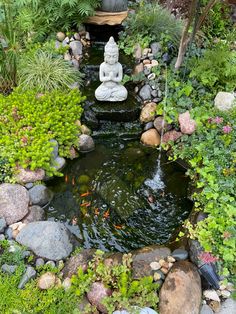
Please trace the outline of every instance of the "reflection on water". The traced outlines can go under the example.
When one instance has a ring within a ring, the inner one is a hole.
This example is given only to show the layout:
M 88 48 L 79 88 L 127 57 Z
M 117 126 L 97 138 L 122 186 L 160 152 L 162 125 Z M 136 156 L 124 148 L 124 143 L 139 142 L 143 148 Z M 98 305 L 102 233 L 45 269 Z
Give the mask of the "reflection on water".
M 108 142 L 101 144 L 97 144 L 95 151 L 85 155 L 74 161 L 69 162 L 64 171 L 64 177 L 49 182 L 49 187 L 54 191 L 55 195 L 48 211 L 48 218 L 64 221 L 73 234 L 81 241 L 86 248 L 94 247 L 106 250 L 126 251 L 146 245 L 157 243 L 164 243 L 168 241 L 175 230 L 188 215 L 192 205 L 186 196 L 188 182 L 183 172 L 173 163 L 168 163 L 164 156 L 161 160 L 161 168 L 157 166 L 158 156 L 158 150 L 145 147 L 136 142 L 125 144 L 121 142 Z

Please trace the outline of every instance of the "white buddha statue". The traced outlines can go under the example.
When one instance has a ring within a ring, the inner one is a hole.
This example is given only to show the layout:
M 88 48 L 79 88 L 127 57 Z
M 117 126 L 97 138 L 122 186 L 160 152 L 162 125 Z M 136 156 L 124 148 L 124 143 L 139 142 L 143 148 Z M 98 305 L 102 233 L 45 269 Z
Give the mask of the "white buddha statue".
M 124 101 L 127 97 L 127 92 L 126 88 L 119 83 L 122 81 L 123 73 L 122 65 L 118 62 L 119 54 L 118 46 L 115 42 L 113 37 L 110 37 L 109 42 L 105 45 L 104 62 L 100 66 L 99 74 L 99 78 L 102 83 L 95 91 L 95 96 L 97 100 L 102 101 L 112 101 L 110 102 L 119 101 Z

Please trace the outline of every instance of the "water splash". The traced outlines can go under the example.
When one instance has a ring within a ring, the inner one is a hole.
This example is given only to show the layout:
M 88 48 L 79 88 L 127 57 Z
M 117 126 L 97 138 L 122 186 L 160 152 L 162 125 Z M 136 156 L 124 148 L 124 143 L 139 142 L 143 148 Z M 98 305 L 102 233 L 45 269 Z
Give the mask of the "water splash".
M 160 190 L 164 189 L 165 185 L 162 179 L 163 175 L 160 165 L 159 161 L 157 167 L 154 177 L 151 179 L 149 179 L 145 180 L 144 184 L 148 187 L 152 189 L 153 191 Z

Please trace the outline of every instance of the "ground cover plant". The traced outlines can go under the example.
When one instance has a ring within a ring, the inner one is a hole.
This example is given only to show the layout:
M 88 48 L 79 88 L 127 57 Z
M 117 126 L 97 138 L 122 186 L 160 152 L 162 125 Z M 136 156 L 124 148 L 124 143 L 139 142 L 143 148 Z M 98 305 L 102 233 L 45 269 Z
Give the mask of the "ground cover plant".
M 12 169 L 18 166 L 34 170 L 38 168 L 43 168 L 51 175 L 56 172 L 52 159 L 53 144 L 49 140 L 54 138 L 58 141 L 60 148 L 59 152 L 61 156 L 69 157 L 69 150 L 72 145 L 78 148 L 78 140 L 79 128 L 75 123 L 80 117 L 82 113 L 82 109 L 81 105 L 85 98 L 81 95 L 80 91 L 76 90 L 65 92 L 56 90 L 38 96 L 34 90 L 23 92 L 16 90 L 8 96 L 0 95 L 0 123 L 1 137 L 0 141 L 1 153 L 1 158 L 7 160 Z

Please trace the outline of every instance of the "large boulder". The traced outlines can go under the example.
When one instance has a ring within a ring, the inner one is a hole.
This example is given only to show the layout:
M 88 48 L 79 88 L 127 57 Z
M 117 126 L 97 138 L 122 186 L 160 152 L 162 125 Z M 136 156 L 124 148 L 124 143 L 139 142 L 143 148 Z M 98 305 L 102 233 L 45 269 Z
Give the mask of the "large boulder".
M 149 146 L 156 146 L 160 145 L 161 139 L 160 135 L 159 134 L 156 129 L 152 128 L 144 132 L 141 137 L 141 141 L 144 145 Z
M 53 192 L 43 185 L 37 185 L 35 186 L 29 190 L 30 200 L 31 204 L 34 205 L 44 206 L 45 205 L 51 201 L 53 196 Z
M 196 266 L 191 263 L 187 261 L 177 261 L 174 265 L 168 274 L 162 287 L 160 293 L 159 298 L 160 296 L 159 310 L 160 314 L 199 314 L 200 310 L 201 302 L 201 281 Z
M 72 249 L 72 245 L 69 238 L 69 233 L 66 227 L 61 223 L 50 221 L 41 221 L 39 222 L 34 222 L 30 223 L 24 227 L 16 237 L 16 241 L 25 246 L 31 249 L 36 255 L 46 259 L 53 260 L 57 261 L 65 258 L 71 253 Z
M 141 249 L 132 252 L 132 261 L 133 259 L 132 268 L 132 274 L 135 279 L 140 278 L 145 276 L 149 276 L 153 274 L 152 264 L 150 263 L 157 262 L 161 259 L 165 258 L 171 254 L 171 252 L 169 248 L 156 245 L 152 245 L 154 246 L 145 247 Z
M 227 111 L 231 109 L 236 106 L 236 101 L 235 97 L 233 93 L 223 92 L 218 92 L 215 98 L 214 103 L 215 106 L 218 110 L 223 111 Z
M 140 122 L 142 123 L 146 123 L 152 121 L 154 121 L 156 113 L 156 105 L 157 107 L 156 103 L 152 102 L 151 102 L 147 104 L 142 108 L 142 110 L 140 116 Z
M 178 119 L 179 121 L 181 131 L 183 134 L 187 134 L 190 135 L 195 132 L 196 128 L 196 122 L 192 119 L 191 119 L 189 111 L 187 111 L 181 114 L 180 114 Z
M 42 181 L 45 177 L 45 172 L 43 169 L 39 169 L 35 170 L 26 169 L 19 167 L 17 170 L 16 178 L 16 182 L 24 184 L 31 182 Z
M 10 184 L 6 183 L 0 185 L 0 217 L 5 218 L 6 223 L 9 225 L 14 223 L 20 220 L 25 216 L 26 216 L 28 212 L 29 198 L 29 194 L 27 190 L 27 189 L 20 185 L 16 184 Z

